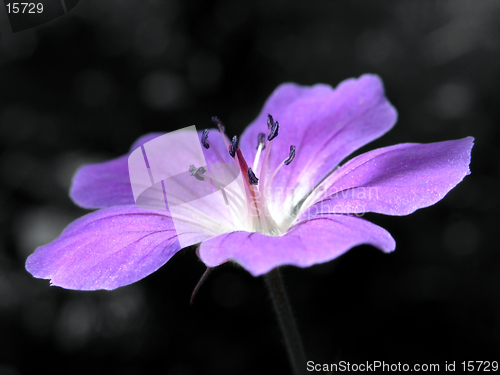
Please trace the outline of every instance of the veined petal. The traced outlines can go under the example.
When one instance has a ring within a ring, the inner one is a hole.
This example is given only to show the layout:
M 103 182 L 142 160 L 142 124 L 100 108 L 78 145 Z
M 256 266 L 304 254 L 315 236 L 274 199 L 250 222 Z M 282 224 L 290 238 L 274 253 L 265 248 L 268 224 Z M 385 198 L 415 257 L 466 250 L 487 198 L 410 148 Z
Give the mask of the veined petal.
M 364 75 L 357 79 L 350 79 L 343 82 L 335 89 L 327 85 L 318 84 L 311 87 L 305 87 L 290 83 L 279 86 L 267 101 L 262 111 L 255 121 L 246 129 L 240 140 L 240 146 L 246 158 L 253 159 L 256 153 L 255 149 L 259 132 L 267 132 L 266 117 L 269 112 L 281 125 L 279 136 L 274 139 L 268 168 L 269 174 L 288 156 L 290 145 L 296 145 L 296 155 L 293 163 L 282 168 L 272 181 L 272 188 L 290 188 L 303 191 L 303 195 L 296 195 L 292 204 L 296 204 L 309 190 L 317 184 L 347 156 L 357 149 L 379 137 L 392 128 L 397 118 L 397 112 L 385 97 L 382 82 L 377 75 Z M 283 204 L 289 195 L 285 194 L 277 194 L 267 199 L 272 211 L 283 211 Z
M 76 205 L 89 209 L 109 207 L 119 205 L 127 205 L 134 204 L 134 199 L 132 193 L 128 170 L 128 154 L 124 156 L 105 162 L 87 165 L 82 166 L 76 173 L 73 179 L 70 191 L 70 196 Z
M 310 220 L 303 220 L 292 227 L 285 235 L 273 237 L 258 233 L 240 232 L 235 232 L 213 238 L 201 244 L 199 251 L 201 260 L 209 267 L 217 266 L 228 259 L 232 259 L 241 265 L 253 275 L 258 276 L 266 273 L 278 266 L 285 265 L 292 265 L 300 267 L 307 267 L 315 264 L 329 261 L 341 255 L 353 247 L 362 244 L 370 244 L 386 252 L 394 251 L 396 243 L 386 230 L 359 217 L 343 215 L 322 215 Z
M 184 243 L 194 244 L 207 238 L 196 232 L 176 233 L 172 220 L 166 211 L 146 211 L 133 206 L 120 206 L 101 210 L 85 215 L 69 225 L 57 239 L 47 245 L 39 247 L 26 261 L 26 269 L 36 278 L 51 279 L 51 285 L 80 290 L 113 289 L 136 282 L 157 270 L 182 248 L 178 245 L 180 236 Z
M 135 203 L 131 187 L 128 169 L 128 156 L 131 152 L 145 143 L 163 134 L 161 133 L 150 133 L 141 137 L 135 141 L 130 150 L 129 154 L 120 157 L 109 161 L 82 166 L 75 174 L 70 191 L 70 196 L 75 203 L 81 207 L 90 209 L 110 207 L 120 205 L 130 205 Z
M 76 204 L 84 208 L 92 209 L 110 207 L 120 205 L 131 205 L 135 203 L 130 182 L 128 160 L 130 153 L 142 145 L 164 134 L 165 133 L 150 133 L 137 139 L 132 146 L 128 154 L 112 160 L 100 163 L 86 165 L 80 168 L 75 174 L 70 192 L 70 196 Z M 209 139 L 219 153 L 224 162 L 231 163 L 227 152 L 224 152 L 224 145 L 218 130 L 212 129 Z M 210 163 L 217 163 L 221 162 L 214 150 L 202 148 L 206 160 Z M 198 135 L 201 139 L 201 130 Z
M 463 139 L 426 144 L 400 144 L 371 151 L 354 158 L 330 175 L 304 205 L 305 209 L 313 201 L 319 201 L 304 214 L 310 216 L 316 213 L 353 213 L 374 212 L 391 215 L 407 215 L 418 209 L 432 205 L 440 200 L 470 172 L 469 167 L 473 137 L 468 137 Z

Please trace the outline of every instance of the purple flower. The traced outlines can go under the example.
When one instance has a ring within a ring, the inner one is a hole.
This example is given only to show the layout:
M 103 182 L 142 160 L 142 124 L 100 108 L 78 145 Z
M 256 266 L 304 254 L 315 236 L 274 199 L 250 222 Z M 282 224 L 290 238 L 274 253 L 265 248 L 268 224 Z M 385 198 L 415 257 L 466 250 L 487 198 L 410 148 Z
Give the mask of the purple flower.
M 345 80 L 335 89 L 323 84 L 305 87 L 290 83 L 279 86 L 267 101 L 261 113 L 239 138 L 238 146 L 226 137 L 221 123 L 217 119 L 220 131 L 199 132 L 207 162 L 223 162 L 238 165 L 248 182 L 249 205 L 260 210 L 260 215 L 245 224 L 230 223 L 234 229 L 224 233 L 196 230 L 216 222 L 232 220 L 224 213 L 212 207 L 200 207 L 181 233 L 176 229 L 168 211 L 149 211 L 137 207 L 134 203 L 128 169 L 128 155 L 106 162 L 82 167 L 76 174 L 70 194 L 75 203 L 86 208 L 100 208 L 70 224 L 56 240 L 38 248 L 27 260 L 25 268 L 36 277 L 50 279 L 52 285 L 81 290 L 112 289 L 135 282 L 157 270 L 181 249 L 179 239 L 184 244 L 200 244 L 199 257 L 210 268 L 229 260 L 234 260 L 255 276 L 264 274 L 281 265 L 304 267 L 332 260 L 358 244 L 370 244 L 388 253 L 395 249 L 395 241 L 386 230 L 360 217 L 363 212 L 375 212 L 390 215 L 406 215 L 440 200 L 469 173 L 470 154 L 473 143 L 472 137 L 457 140 L 426 144 L 401 144 L 371 151 L 358 156 L 338 167 L 342 160 L 354 151 L 387 132 L 396 123 L 397 113 L 385 97 L 382 83 L 376 75 L 364 75 L 358 79 Z M 149 134 L 141 138 L 132 146 L 132 150 L 162 134 Z

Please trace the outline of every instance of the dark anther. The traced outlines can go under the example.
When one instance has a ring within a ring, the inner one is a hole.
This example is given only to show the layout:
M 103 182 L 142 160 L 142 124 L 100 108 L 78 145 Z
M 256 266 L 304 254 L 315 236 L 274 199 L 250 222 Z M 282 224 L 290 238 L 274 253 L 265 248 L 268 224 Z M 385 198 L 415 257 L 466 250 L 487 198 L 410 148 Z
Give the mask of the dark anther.
M 258 150 L 259 146 L 262 146 L 262 150 L 266 149 L 265 148 L 265 137 L 266 137 L 264 133 L 259 133 L 258 136 L 258 143 L 257 148 Z
M 271 141 L 278 136 L 279 125 L 278 121 L 275 121 L 270 131 L 267 139 L 269 140 L 267 141 Z
M 274 122 L 273 117 L 269 114 L 268 115 L 267 125 L 269 130 L 270 130 L 274 124 Z
M 207 149 L 211 148 L 207 141 L 208 137 L 209 131 L 208 129 L 205 129 L 202 134 L 201 141 L 202 145 Z
M 216 116 L 212 117 L 212 121 L 224 134 L 225 130 L 225 127 L 223 123 L 216 117 L 214 117 Z
M 190 165 L 189 167 L 189 171 L 192 177 L 193 176 L 200 181 L 204 181 L 204 179 L 201 175 L 205 173 L 206 171 L 204 167 L 197 168 L 193 165 Z
M 285 165 L 289 165 L 293 160 L 295 156 L 295 151 L 296 147 L 293 145 L 290 146 L 290 151 L 289 156 L 284 162 Z
M 258 180 L 259 180 L 255 175 L 251 168 L 248 168 L 248 177 L 250 185 L 258 185 Z
M 238 140 L 237 136 L 234 136 L 232 139 L 230 148 L 229 153 L 233 158 L 235 157 L 237 146 Z

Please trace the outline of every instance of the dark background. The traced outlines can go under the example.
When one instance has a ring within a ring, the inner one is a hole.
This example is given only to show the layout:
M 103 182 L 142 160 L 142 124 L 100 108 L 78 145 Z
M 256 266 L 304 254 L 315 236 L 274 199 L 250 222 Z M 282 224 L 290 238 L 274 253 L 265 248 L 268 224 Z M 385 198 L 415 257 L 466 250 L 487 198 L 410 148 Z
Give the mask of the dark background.
M 140 282 L 111 292 L 77 292 L 49 286 L 47 281 L 34 279 L 24 269 L 25 258 L 38 246 L 52 241 L 68 223 L 87 212 L 73 205 L 67 194 L 77 166 L 125 155 L 135 138 L 150 131 L 168 131 L 195 124 L 200 129 L 211 126 L 210 117 L 216 115 L 225 122 L 229 135 L 238 134 L 256 117 L 265 99 L 279 83 L 290 81 L 308 85 L 321 82 L 335 86 L 342 80 L 369 72 L 378 74 L 384 81 L 388 98 L 399 111 L 399 121 L 392 131 L 360 151 L 407 142 L 433 142 L 473 136 L 477 139 L 472 154 L 471 175 L 434 206 L 405 217 L 365 216 L 388 230 L 397 242 L 397 250 L 388 256 L 369 246 L 357 247 L 335 261 L 305 269 L 284 267 L 284 275 L 309 358 L 318 363 L 381 361 L 388 363 L 439 363 L 443 369 L 445 361 L 500 360 L 500 253 L 498 247 L 499 220 L 496 214 L 499 204 L 500 2 L 493 0 L 304 1 L 82 0 L 70 13 L 42 26 L 13 34 L 2 6 L 0 18 L 0 374 L 135 374 L 150 373 L 170 375 L 217 374 L 289 374 L 288 362 L 263 281 L 229 264 L 217 269 L 202 288 L 193 306 L 189 306 L 190 295 L 205 267 L 190 248 L 179 253 L 160 270 Z

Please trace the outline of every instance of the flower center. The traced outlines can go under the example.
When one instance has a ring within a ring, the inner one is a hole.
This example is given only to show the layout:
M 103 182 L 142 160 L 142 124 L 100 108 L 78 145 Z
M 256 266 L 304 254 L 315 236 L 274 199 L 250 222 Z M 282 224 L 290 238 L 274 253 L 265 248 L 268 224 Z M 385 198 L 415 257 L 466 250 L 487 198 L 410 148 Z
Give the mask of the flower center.
M 282 167 L 291 163 L 295 156 L 295 146 L 291 145 L 289 154 L 273 171 L 269 171 L 270 157 L 273 141 L 278 136 L 279 126 L 278 121 L 274 121 L 272 116 L 268 114 L 267 125 L 268 127 L 267 138 L 265 133 L 259 133 L 257 141 L 257 152 L 251 168 L 248 165 L 238 145 L 238 139 L 235 135 L 229 143 L 225 135 L 225 127 L 217 117 L 213 117 L 212 120 L 217 127 L 222 138 L 227 151 L 235 163 L 239 168 L 245 181 L 245 189 L 247 206 L 249 215 L 251 215 L 252 231 L 259 232 L 269 235 L 280 235 L 281 231 L 272 216 L 267 205 L 265 192 L 271 191 L 270 188 L 274 178 Z M 223 159 L 212 143 L 208 139 L 209 129 L 203 131 L 201 142 L 204 147 L 213 151 L 217 159 L 222 163 L 224 163 Z M 194 168 L 189 170 L 196 178 L 201 178 L 202 171 L 198 171 Z M 264 150 L 263 161 L 258 172 L 260 159 Z

